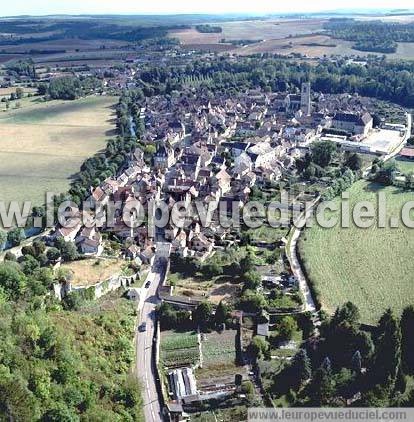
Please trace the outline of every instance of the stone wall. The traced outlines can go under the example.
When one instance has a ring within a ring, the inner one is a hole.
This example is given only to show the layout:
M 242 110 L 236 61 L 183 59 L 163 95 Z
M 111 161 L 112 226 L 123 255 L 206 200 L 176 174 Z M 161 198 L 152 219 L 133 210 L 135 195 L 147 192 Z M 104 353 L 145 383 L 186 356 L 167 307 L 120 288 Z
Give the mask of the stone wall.
M 90 286 L 74 286 L 70 283 L 55 283 L 53 286 L 54 294 L 58 300 L 62 300 L 68 293 L 73 292 L 83 292 L 88 295 L 88 298 L 93 299 L 97 299 L 103 296 L 108 293 L 116 290 L 122 287 L 126 288 L 136 281 L 139 274 L 137 273 L 131 276 L 122 276 L 120 275 L 111 277 L 109 279 Z

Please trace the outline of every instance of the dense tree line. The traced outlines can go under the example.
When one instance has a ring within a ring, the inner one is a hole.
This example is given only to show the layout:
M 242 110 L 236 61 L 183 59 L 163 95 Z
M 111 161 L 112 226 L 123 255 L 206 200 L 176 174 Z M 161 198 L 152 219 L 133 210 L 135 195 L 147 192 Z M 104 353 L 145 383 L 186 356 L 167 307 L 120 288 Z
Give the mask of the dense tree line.
M 74 100 L 84 95 L 94 92 L 102 86 L 102 82 L 95 78 L 90 77 L 81 79 L 77 77 L 73 76 L 66 76 L 52 79 L 46 91 L 49 97 L 53 99 L 70 100 Z
M 6 69 L 10 72 L 17 74 L 19 76 L 27 76 L 34 79 L 37 77 L 36 70 L 33 60 L 29 59 L 25 60 L 22 60 L 14 61 L 6 65 Z
M 201 24 L 195 26 L 196 30 L 201 33 L 220 33 L 222 32 L 222 28 L 219 26 L 215 26 L 207 24 Z
M 82 89 L 80 80 L 78 78 L 65 76 L 65 77 L 56 78 L 51 81 L 49 86 L 48 93 L 52 99 L 74 100 L 82 95 Z
M 0 21 L 0 31 L 11 34 L 9 38 L 0 41 L 0 44 L 24 44 L 33 41 L 50 41 L 65 38 L 98 39 L 114 39 L 129 42 L 138 42 L 149 39 L 161 38 L 166 36 L 169 30 L 189 28 L 189 26 L 180 23 L 164 24 L 160 21 L 150 26 L 146 24 L 139 24 L 132 26 L 128 24 L 124 25 L 118 19 L 118 22 L 104 21 L 100 19 L 73 19 L 55 21 L 51 19 L 42 23 L 31 20 L 20 20 L 12 22 L 8 21 Z M 35 37 L 29 37 L 31 33 L 42 34 Z
M 80 170 L 72 184 L 69 193 L 75 201 L 79 203 L 90 195 L 90 188 L 99 186 L 106 178 L 116 176 L 125 164 L 126 159 L 138 146 L 138 139 L 142 136 L 144 129 L 142 120 L 139 114 L 139 100 L 144 95 L 139 91 L 130 90 L 123 93 L 120 97 L 117 107 L 117 130 L 119 135 L 114 139 L 109 140 L 104 151 L 86 160 L 82 165 Z
M 412 306 L 406 308 L 400 318 L 396 317 L 390 309 L 385 312 L 375 328 L 369 332 L 362 329 L 359 320 L 359 310 L 350 302 L 337 309 L 332 318 L 328 318 L 322 323 L 320 337 L 309 340 L 305 346 L 285 369 L 274 377 L 270 393 L 276 396 L 287 394 L 294 406 L 331 406 L 346 405 L 348 400 L 353 400 L 353 406 L 365 407 L 412 406 L 414 402 L 414 390 L 407 383 L 407 376 L 413 376 L 412 331 L 414 327 L 414 310 Z
M 241 92 L 251 88 L 261 88 L 266 91 L 299 91 L 301 84 L 306 81 L 311 81 L 313 91 L 325 93 L 357 93 L 363 96 L 373 97 L 410 107 L 414 107 L 414 63 L 407 61 L 395 61 L 389 62 L 384 59 L 374 58 L 369 59 L 366 65 L 351 64 L 344 58 L 335 62 L 321 61 L 317 65 L 278 58 L 264 54 L 256 57 L 239 58 L 235 61 L 225 57 L 218 57 L 209 61 L 195 60 L 185 66 L 178 67 L 144 67 L 137 75 L 137 81 L 146 96 L 161 94 L 170 94 L 174 91 L 181 91 L 190 77 L 200 80 L 199 89 L 208 92 L 225 92 L 230 95 L 237 92 Z
M 373 52 L 387 54 L 395 53 L 397 50 L 398 44 L 394 41 L 387 39 L 382 40 L 374 40 L 358 41 L 353 45 L 353 49 L 360 51 L 367 52 Z
M 355 42 L 353 48 L 362 51 L 368 51 L 386 53 L 392 53 L 396 51 L 399 42 L 414 42 L 414 23 L 404 23 L 373 21 L 358 21 L 351 19 L 333 19 L 324 25 L 324 26 L 333 37 Z
M 232 320 L 229 314 L 230 308 L 222 302 L 218 305 L 215 312 L 213 314 L 213 305 L 207 301 L 203 301 L 192 311 L 175 308 L 171 305 L 165 302 L 158 306 L 157 310 L 162 330 L 195 330 L 199 328 L 203 331 L 207 331 L 211 329 L 216 329 L 226 322 L 230 325 Z

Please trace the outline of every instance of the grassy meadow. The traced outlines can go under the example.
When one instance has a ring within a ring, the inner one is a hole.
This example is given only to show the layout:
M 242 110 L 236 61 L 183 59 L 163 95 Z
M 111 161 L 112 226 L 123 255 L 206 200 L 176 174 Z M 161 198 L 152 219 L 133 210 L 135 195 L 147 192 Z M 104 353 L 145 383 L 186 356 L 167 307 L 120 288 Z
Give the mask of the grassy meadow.
M 374 324 L 389 306 L 399 313 L 406 306 L 414 302 L 414 265 L 412 259 L 414 252 L 414 231 L 402 225 L 400 214 L 403 203 L 414 200 L 413 193 L 392 186 L 386 187 L 360 180 L 349 189 L 351 212 L 353 204 L 360 201 L 371 201 L 377 209 L 377 193 L 382 192 L 386 195 L 387 213 L 387 228 L 378 228 L 376 216 L 374 225 L 366 229 L 359 228 L 351 223 L 349 228 L 341 228 L 339 224 L 330 229 L 324 229 L 315 224 L 303 234 L 299 243 L 299 249 L 310 279 L 319 293 L 323 308 L 332 313 L 336 307 L 350 300 L 359 307 L 363 322 Z M 399 228 L 390 228 L 389 221 L 390 216 L 397 216 L 399 223 Z M 334 214 L 339 217 L 339 212 Z
M 113 135 L 115 112 L 112 106 L 117 102 L 115 97 L 90 97 L 70 102 L 59 101 L 40 102 L 33 98 L 24 98 L 31 101 L 18 109 L 0 112 L 0 199 L 7 202 L 13 200 L 21 201 L 31 200 L 33 204 L 44 204 L 45 192 L 49 191 L 57 193 L 63 192 L 68 188 L 71 178 L 79 169 L 83 161 L 94 154 L 105 146 L 108 136 Z

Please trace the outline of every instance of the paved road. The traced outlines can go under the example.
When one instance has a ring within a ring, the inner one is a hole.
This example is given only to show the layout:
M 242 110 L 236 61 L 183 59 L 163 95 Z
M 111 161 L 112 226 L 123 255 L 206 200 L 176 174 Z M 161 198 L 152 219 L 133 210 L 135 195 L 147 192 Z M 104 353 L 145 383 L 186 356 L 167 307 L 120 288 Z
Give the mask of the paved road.
M 156 386 L 156 376 L 155 363 L 153 357 L 153 348 L 155 347 L 154 336 L 155 307 L 160 303 L 157 294 L 157 289 L 160 282 L 165 271 L 165 264 L 156 261 L 147 277 L 146 282 L 151 281 L 150 287 L 146 290 L 146 294 L 140 302 L 141 310 L 139 317 L 139 328 L 145 321 L 146 325 L 146 331 L 139 331 L 137 328 L 136 345 L 136 372 L 141 383 L 143 395 L 144 407 L 144 414 L 146 422 L 158 422 L 162 420 L 162 416 L 159 398 Z

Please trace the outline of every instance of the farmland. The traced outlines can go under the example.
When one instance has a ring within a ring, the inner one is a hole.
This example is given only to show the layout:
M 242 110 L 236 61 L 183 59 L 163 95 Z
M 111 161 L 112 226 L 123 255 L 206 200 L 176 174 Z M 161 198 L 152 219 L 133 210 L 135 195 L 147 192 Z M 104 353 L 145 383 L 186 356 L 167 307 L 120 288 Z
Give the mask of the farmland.
M 90 97 L 70 102 L 59 101 L 39 102 L 33 97 L 22 100 L 33 100 L 20 109 L 14 109 L 7 112 L 0 113 L 0 136 L 1 142 L 0 163 L 0 199 L 7 202 L 13 200 L 19 201 L 30 200 L 34 204 L 43 204 L 46 191 L 58 193 L 63 192 L 68 188 L 70 179 L 79 169 L 83 161 L 94 154 L 105 146 L 107 136 L 113 135 L 114 104 L 117 100 L 113 97 Z
M 105 49 L 117 48 L 126 44 L 125 42 L 113 40 L 87 40 L 71 38 L 61 38 L 63 39 L 44 41 L 29 41 L 19 45 L 14 44 L 1 46 L 2 53 L 16 53 L 21 54 L 32 50 L 33 51 L 51 52 L 58 51 L 74 52 L 79 51 L 97 50 L 105 46 Z
M 11 94 L 16 92 L 16 87 L 11 87 L 7 88 L 0 88 L 0 98 L 2 98 L 10 95 Z M 36 92 L 38 90 L 35 88 L 22 87 L 24 93 L 27 94 L 31 93 L 32 94 Z
M 269 53 L 286 55 L 293 54 L 300 54 L 315 58 L 325 56 L 365 56 L 369 53 L 359 51 L 352 48 L 353 42 L 339 39 L 334 39 L 326 35 L 315 34 L 297 37 L 280 39 L 271 39 L 243 47 L 238 54 L 247 55 L 261 53 Z M 389 59 L 411 59 L 414 51 L 414 43 L 398 43 L 397 51 L 394 53 L 386 54 Z
M 271 39 L 258 43 L 247 46 L 239 53 L 246 55 L 260 53 L 270 53 L 287 55 L 293 53 L 306 55 L 310 57 L 320 57 L 324 55 L 350 55 L 357 54 L 357 52 L 351 48 L 353 43 L 341 40 L 334 40 L 325 35 L 306 35 L 306 36 L 278 39 Z
M 217 43 L 223 39 L 227 41 L 240 40 L 254 40 L 279 39 L 297 35 L 309 34 L 321 30 L 324 21 L 319 19 L 295 20 L 286 20 L 261 20 L 222 22 L 215 24 L 222 28 L 222 33 L 200 33 L 194 29 L 176 30 L 170 32 L 170 36 L 178 38 L 184 44 L 208 44 Z
M 323 26 L 325 21 L 321 19 L 292 20 L 284 19 L 274 20 L 267 20 L 222 22 L 216 24 L 222 28 L 222 33 L 200 33 L 195 28 L 170 31 L 170 36 L 178 39 L 185 46 L 189 48 L 199 48 L 214 51 L 230 51 L 242 55 L 269 53 L 285 55 L 300 54 L 313 58 L 318 58 L 325 55 L 330 56 L 365 56 L 370 53 L 359 51 L 352 48 L 353 42 L 340 39 L 334 39 L 324 33 Z M 412 59 L 414 48 L 414 43 L 398 43 L 397 52 L 385 55 L 392 59 Z M 231 41 L 246 40 L 252 42 L 242 47 L 232 46 Z
M 365 229 L 356 227 L 351 221 L 350 228 L 342 228 L 337 224 L 333 229 L 325 229 L 316 225 L 306 230 L 299 244 L 299 249 L 310 279 L 314 284 L 324 309 L 332 313 L 338 306 L 350 300 L 359 307 L 363 323 L 375 323 L 388 306 L 398 312 L 414 301 L 414 288 L 412 282 L 413 267 L 411 263 L 414 250 L 414 234 L 411 230 L 403 226 L 400 216 L 402 205 L 406 202 L 412 200 L 412 193 L 403 191 L 393 187 L 386 187 L 361 180 L 349 189 L 351 210 L 355 203 L 361 201 L 370 201 L 378 210 L 378 193 L 382 192 L 386 199 L 387 221 L 386 228 L 378 228 L 376 215 L 374 225 Z M 391 228 L 388 221 L 391 216 L 398 216 L 399 228 Z
M 196 332 L 185 332 L 181 333 L 172 331 L 164 331 L 161 335 L 160 357 L 164 366 L 170 368 L 196 365 L 195 364 L 199 361 L 199 356 L 198 337 Z

